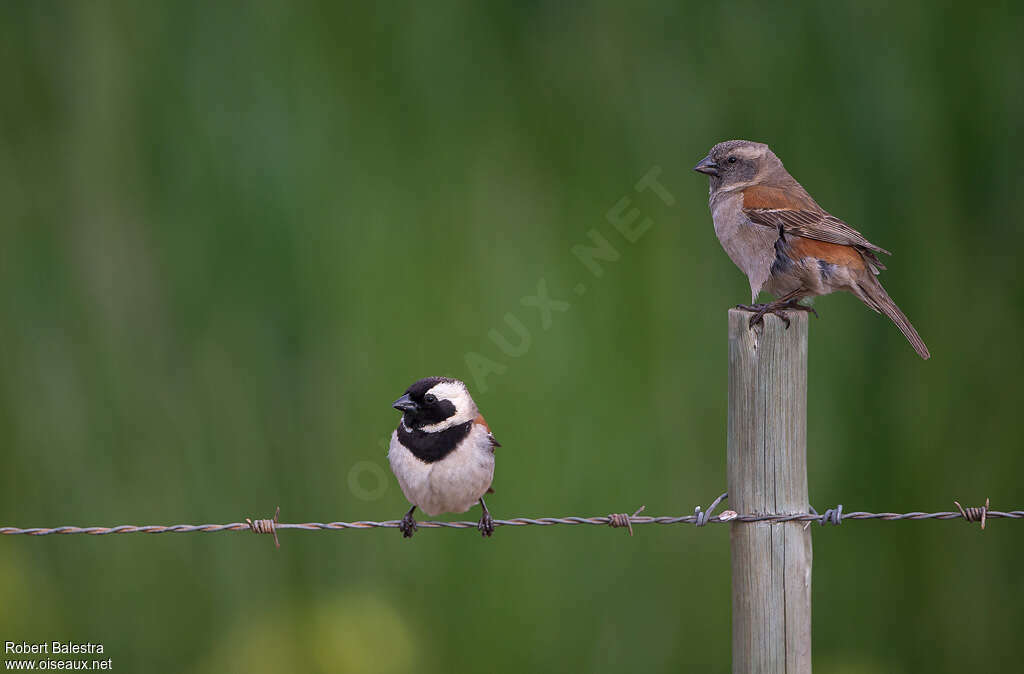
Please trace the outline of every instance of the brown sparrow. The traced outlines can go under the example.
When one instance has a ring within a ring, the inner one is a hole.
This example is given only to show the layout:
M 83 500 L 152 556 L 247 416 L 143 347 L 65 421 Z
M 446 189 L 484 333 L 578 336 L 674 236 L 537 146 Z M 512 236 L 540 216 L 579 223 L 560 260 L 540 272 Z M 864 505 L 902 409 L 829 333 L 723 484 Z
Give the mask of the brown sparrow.
M 748 277 L 752 294 L 751 304 L 738 306 L 754 313 L 750 320 L 751 327 L 762 321 L 765 313 L 775 313 L 789 326 L 785 310 L 815 311 L 811 307 L 799 304 L 799 300 L 840 290 L 850 291 L 870 308 L 889 317 L 923 359 L 931 357 L 928 349 L 908 319 L 889 296 L 875 276 L 885 268 L 876 253 L 891 254 L 870 242 L 857 231 L 819 206 L 796 180 L 788 173 L 779 159 L 765 144 L 743 140 L 732 140 L 717 144 L 694 169 L 710 178 L 709 203 L 717 236 L 729 257 Z M 778 298 L 767 304 L 752 304 L 762 289 Z

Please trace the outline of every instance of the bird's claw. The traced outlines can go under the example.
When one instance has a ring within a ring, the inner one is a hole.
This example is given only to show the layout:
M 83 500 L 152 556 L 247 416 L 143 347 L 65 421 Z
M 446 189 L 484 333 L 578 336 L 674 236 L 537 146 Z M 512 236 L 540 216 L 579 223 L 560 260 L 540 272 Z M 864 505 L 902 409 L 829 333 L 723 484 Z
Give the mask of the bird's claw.
M 411 538 L 418 528 L 418 526 L 410 511 L 403 517 L 399 524 L 399 528 L 404 538 Z
M 779 317 L 783 322 L 787 330 L 790 326 L 791 321 L 785 312 L 790 309 L 802 311 L 810 313 L 819 318 L 818 314 L 812 306 L 804 305 L 795 300 L 780 304 L 769 303 L 763 304 L 746 305 L 740 304 L 735 307 L 755 314 L 750 319 L 748 325 L 751 330 L 759 323 L 763 325 L 763 317 L 767 314 L 773 314 Z
M 783 322 L 786 330 L 790 327 L 791 321 L 783 309 L 768 309 L 752 317 L 750 323 L 750 327 L 753 328 L 758 323 L 763 323 L 763 316 L 769 313 L 773 314 L 780 318 Z
M 477 527 L 483 537 L 492 537 L 495 527 L 494 521 L 490 513 L 485 511 L 481 517 Z
M 749 328 L 752 329 L 758 324 L 764 324 L 763 316 L 767 314 L 773 314 L 779 317 L 783 322 L 787 331 L 790 326 L 790 320 L 783 309 L 778 307 L 773 307 L 769 305 L 765 305 L 758 309 L 754 310 L 754 314 L 750 319 L 748 323 Z

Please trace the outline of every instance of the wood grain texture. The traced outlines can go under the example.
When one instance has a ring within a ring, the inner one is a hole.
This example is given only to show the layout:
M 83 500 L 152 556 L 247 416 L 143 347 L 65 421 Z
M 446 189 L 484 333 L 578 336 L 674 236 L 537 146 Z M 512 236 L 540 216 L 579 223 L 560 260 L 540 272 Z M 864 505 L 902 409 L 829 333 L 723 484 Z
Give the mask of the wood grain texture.
M 788 331 L 777 316 L 766 315 L 764 328 L 748 329 L 749 312 L 734 309 L 729 311 L 728 487 L 730 508 L 741 513 L 795 513 L 808 511 L 806 451 L 807 313 L 789 312 L 791 325 Z M 811 532 L 801 523 L 732 523 L 731 528 L 732 588 L 732 672 L 737 673 L 783 672 L 804 674 L 811 672 Z

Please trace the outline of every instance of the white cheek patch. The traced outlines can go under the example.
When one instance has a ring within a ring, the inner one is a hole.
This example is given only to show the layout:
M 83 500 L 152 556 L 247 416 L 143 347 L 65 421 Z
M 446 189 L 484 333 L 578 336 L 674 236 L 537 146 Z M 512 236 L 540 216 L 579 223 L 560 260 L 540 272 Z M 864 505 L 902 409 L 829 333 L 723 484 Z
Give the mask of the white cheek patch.
M 459 382 L 441 382 L 430 389 L 427 393 L 434 395 L 439 400 L 449 400 L 455 407 L 455 414 L 448 418 L 435 424 L 423 426 L 421 430 L 428 432 L 437 432 L 474 419 L 478 413 L 476 406 L 464 385 Z

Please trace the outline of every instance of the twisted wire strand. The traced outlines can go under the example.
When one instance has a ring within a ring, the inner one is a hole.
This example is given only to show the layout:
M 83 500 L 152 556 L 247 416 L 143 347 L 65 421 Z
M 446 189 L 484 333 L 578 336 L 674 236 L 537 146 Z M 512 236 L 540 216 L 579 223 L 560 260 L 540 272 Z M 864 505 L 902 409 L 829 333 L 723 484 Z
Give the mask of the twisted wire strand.
M 495 526 L 539 526 L 574 525 L 628 526 L 655 524 L 665 525 L 706 523 L 753 522 L 783 523 L 788 522 L 813 522 L 837 524 L 842 521 L 853 520 L 909 521 L 962 519 L 971 522 L 980 520 L 981 509 L 964 509 L 964 511 L 923 512 L 917 511 L 904 513 L 884 512 L 878 513 L 858 511 L 846 513 L 838 509 L 831 509 L 823 515 L 811 513 L 773 514 L 736 514 L 730 511 L 711 517 L 703 517 L 704 512 L 694 515 L 671 516 L 617 515 L 586 517 L 579 516 L 499 519 L 494 520 Z M 111 527 L 93 526 L 84 527 L 72 526 L 20 528 L 11 526 L 0 527 L 0 535 L 23 535 L 36 536 L 81 534 L 94 535 L 145 533 L 152 534 L 175 533 L 215 533 L 227 531 L 250 531 L 276 535 L 277 531 L 288 529 L 311 531 L 333 531 L 384 528 L 399 528 L 400 520 L 377 521 L 282 523 L 275 520 L 249 520 L 227 524 L 121 525 Z M 420 528 L 477 529 L 478 523 L 474 521 L 421 521 L 417 523 Z M 1002 519 L 1024 520 L 1024 510 L 1001 511 L 984 509 L 985 520 Z M 836 510 L 841 514 L 837 517 L 833 514 Z

